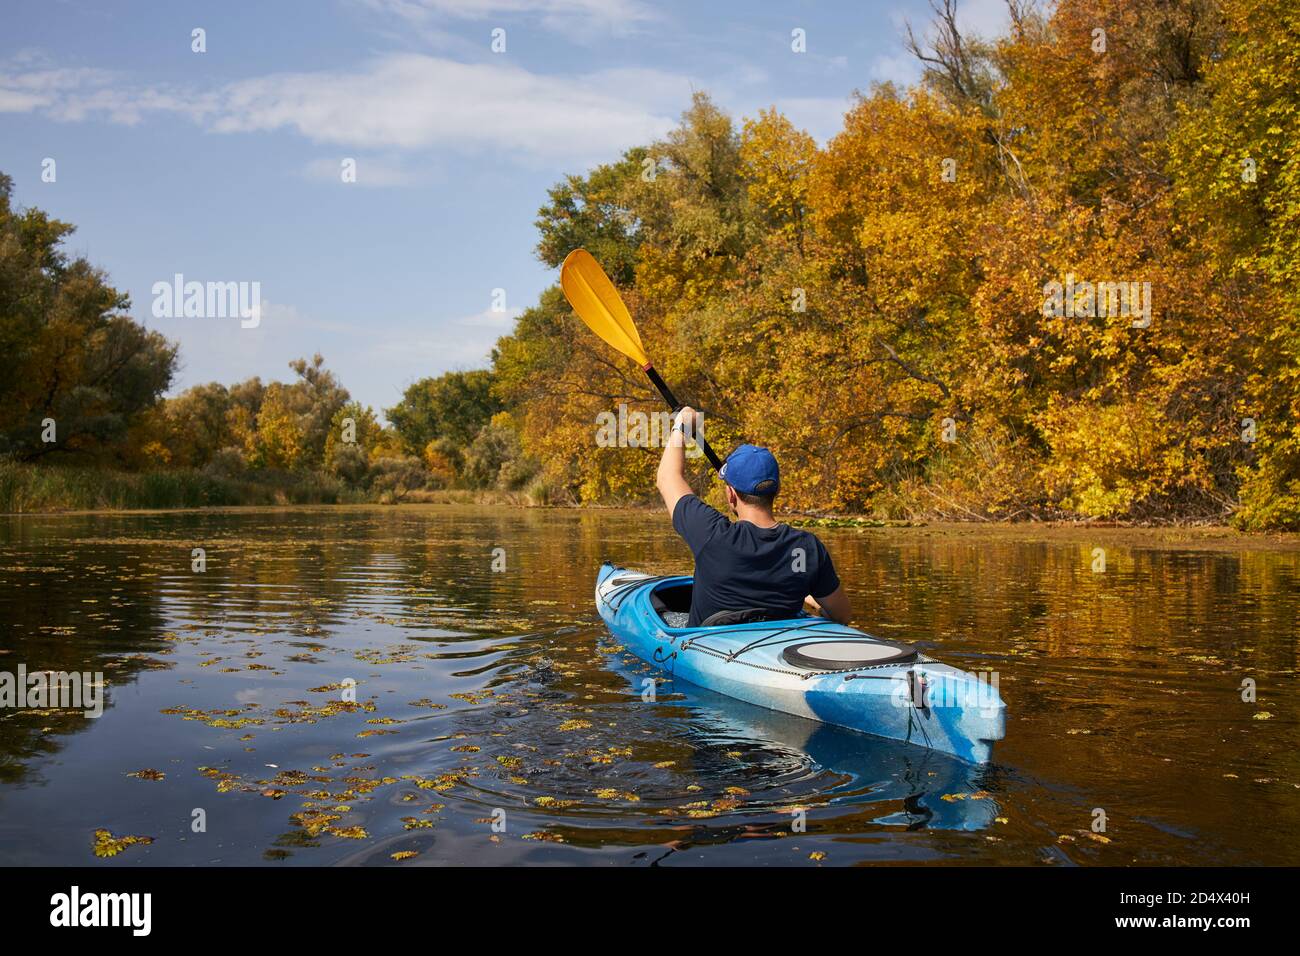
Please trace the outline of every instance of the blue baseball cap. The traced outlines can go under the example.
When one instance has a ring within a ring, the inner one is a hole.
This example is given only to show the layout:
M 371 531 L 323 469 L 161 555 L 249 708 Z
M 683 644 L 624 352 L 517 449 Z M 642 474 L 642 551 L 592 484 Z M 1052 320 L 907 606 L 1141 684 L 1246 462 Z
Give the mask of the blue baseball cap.
M 767 496 L 775 495 L 779 490 L 780 479 L 778 463 L 768 448 L 743 443 L 729 455 L 719 473 L 723 480 L 739 493 Z

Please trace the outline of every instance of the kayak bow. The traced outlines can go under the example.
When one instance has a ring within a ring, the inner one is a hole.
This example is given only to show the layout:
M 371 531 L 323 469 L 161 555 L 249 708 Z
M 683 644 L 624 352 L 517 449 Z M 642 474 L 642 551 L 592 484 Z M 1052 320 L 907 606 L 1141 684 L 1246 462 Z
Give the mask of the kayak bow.
M 1005 705 L 998 692 L 995 675 L 969 673 L 938 662 L 910 648 L 825 619 L 806 615 L 789 620 L 694 628 L 673 626 L 668 622 L 689 608 L 691 576 L 652 576 L 606 563 L 597 574 L 596 607 L 612 633 L 636 656 L 676 678 L 757 705 L 878 736 L 902 740 L 947 753 L 973 763 L 988 763 L 993 743 L 1005 736 Z

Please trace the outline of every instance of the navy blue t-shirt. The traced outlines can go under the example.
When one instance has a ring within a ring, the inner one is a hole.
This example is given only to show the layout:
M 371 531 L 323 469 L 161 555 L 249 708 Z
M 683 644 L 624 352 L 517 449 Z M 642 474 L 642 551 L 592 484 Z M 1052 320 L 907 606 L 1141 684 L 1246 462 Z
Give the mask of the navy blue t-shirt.
M 695 576 L 689 626 L 698 626 L 716 611 L 740 611 L 755 608 L 785 612 L 787 617 L 797 616 L 807 595 L 820 599 L 834 592 L 841 585 L 827 551 L 816 535 L 781 524 L 765 529 L 746 521 L 732 521 L 691 493 L 678 500 L 672 516 L 673 525 L 695 556 Z

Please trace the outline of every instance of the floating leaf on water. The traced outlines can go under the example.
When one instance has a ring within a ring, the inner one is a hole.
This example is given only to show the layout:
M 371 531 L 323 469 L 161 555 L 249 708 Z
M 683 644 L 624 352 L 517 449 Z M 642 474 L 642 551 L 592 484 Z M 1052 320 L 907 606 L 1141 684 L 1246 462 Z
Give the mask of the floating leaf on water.
M 398 851 L 390 854 L 390 858 L 396 861 L 401 861 L 418 856 L 418 852 L 406 850 L 408 851 Z
M 473 704 L 477 704 L 490 697 L 494 696 L 494 691 L 490 689 L 479 693 L 464 692 L 460 693 L 455 693 L 448 695 L 454 699 L 458 699 Z
M 93 849 L 95 856 L 103 858 L 113 857 L 121 853 L 128 847 L 134 845 L 148 845 L 154 842 L 154 838 L 146 836 L 132 836 L 114 837 L 109 830 L 101 828 L 94 831 L 93 844 Z
M 328 828 L 330 824 L 340 819 L 338 814 L 303 812 L 290 815 L 290 822 L 302 828 L 311 836 L 316 836 Z
M 165 779 L 165 773 L 152 768 L 148 768 L 128 773 L 127 776 L 150 781 L 161 781 Z
M 543 807 L 552 807 L 561 809 L 577 805 L 579 801 L 570 799 L 559 799 L 549 796 L 541 796 L 534 799 L 535 805 Z
M 328 827 L 327 829 L 332 835 L 347 839 L 365 839 L 369 837 L 368 833 L 362 826 L 354 826 L 343 828 Z

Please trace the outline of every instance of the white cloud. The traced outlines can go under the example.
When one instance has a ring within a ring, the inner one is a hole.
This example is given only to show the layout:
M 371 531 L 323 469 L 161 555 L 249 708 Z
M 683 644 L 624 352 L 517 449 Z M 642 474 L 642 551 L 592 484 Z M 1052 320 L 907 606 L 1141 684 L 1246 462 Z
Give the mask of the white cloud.
M 354 71 L 273 74 L 232 83 L 209 92 L 127 87 L 116 74 L 94 70 L 42 70 L 34 72 L 0 72 L 0 110 L 43 110 L 56 119 L 74 121 L 94 116 L 133 125 L 150 113 L 183 115 L 206 128 L 225 133 L 293 131 L 314 142 L 360 149 L 422 150 L 435 148 L 472 153 L 503 152 L 529 161 L 599 161 L 635 144 L 661 136 L 674 124 L 666 107 L 688 101 L 690 85 L 687 79 L 651 69 L 621 69 L 568 77 L 538 74 L 508 63 L 464 63 L 441 57 L 405 53 L 381 57 Z
M 511 64 L 470 64 L 416 54 L 389 55 L 358 72 L 279 74 L 235 83 L 223 90 L 221 114 L 212 127 L 221 133 L 292 129 L 314 142 L 406 149 L 445 147 L 470 152 L 500 150 L 532 158 L 551 159 L 605 155 L 662 134 L 672 125 L 667 118 L 655 116 L 643 106 L 644 91 L 633 83 L 619 83 L 616 76 L 561 78 L 532 73 Z
M 904 87 L 916 83 L 920 78 L 922 72 L 921 63 L 909 51 L 879 56 L 872 61 L 870 72 L 872 80 L 879 82 L 891 82 L 900 87 Z
M 21 90 L 0 88 L 0 113 L 28 113 L 48 104 L 48 99 L 38 93 L 26 92 Z
M 197 94 L 160 87 L 134 89 L 114 85 L 121 82 L 121 76 L 113 71 L 91 68 L 62 68 L 41 66 L 35 69 L 27 68 L 31 57 L 19 57 L 0 64 L 0 113 L 43 111 L 56 120 L 74 122 L 96 115 L 124 125 L 134 125 L 141 121 L 146 113 L 180 113 L 197 120 L 214 109 L 215 103 L 210 95 Z

